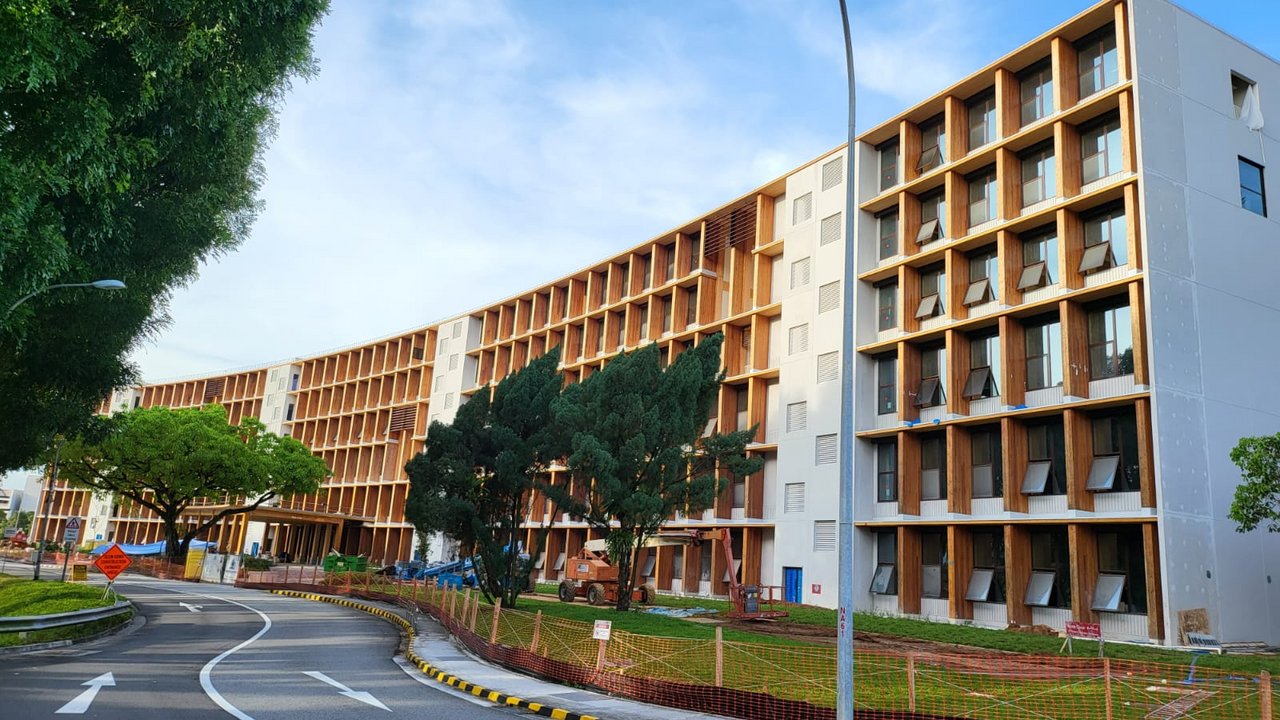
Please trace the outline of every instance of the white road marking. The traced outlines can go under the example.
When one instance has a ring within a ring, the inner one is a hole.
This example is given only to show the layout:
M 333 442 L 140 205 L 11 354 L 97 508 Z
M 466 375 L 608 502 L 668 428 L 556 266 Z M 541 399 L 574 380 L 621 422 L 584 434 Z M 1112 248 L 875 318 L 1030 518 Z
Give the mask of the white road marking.
M 255 642 L 269 631 L 272 625 L 271 619 L 264 613 L 245 604 L 225 598 L 206 595 L 204 597 L 233 604 L 255 613 L 263 620 L 263 627 L 254 635 L 243 642 L 225 651 L 212 659 L 203 666 L 199 674 L 200 683 L 206 694 L 211 699 L 220 707 L 238 720 L 255 720 L 250 716 L 245 714 L 224 698 L 212 684 L 211 675 L 213 668 L 224 659 Z
M 319 680 L 339 689 L 341 695 L 348 697 L 371 706 L 377 707 L 390 712 L 391 710 L 378 700 L 370 693 L 362 691 L 354 691 L 348 687 L 334 680 L 323 673 L 318 671 L 303 671 L 303 674 Z
M 179 602 L 179 605 L 186 608 L 191 612 L 196 613 L 201 612 L 203 607 L 202 605 L 193 605 L 183 602 Z
M 507 706 L 498 705 L 481 697 L 475 696 L 444 684 L 439 683 L 424 676 L 418 668 L 402 656 L 398 655 L 393 659 L 405 674 L 421 684 L 443 693 L 456 697 L 476 705 L 492 709 L 501 709 Z
M 85 714 L 103 686 L 112 687 L 116 685 L 112 672 L 108 672 L 81 684 L 89 688 L 54 712 L 57 714 Z

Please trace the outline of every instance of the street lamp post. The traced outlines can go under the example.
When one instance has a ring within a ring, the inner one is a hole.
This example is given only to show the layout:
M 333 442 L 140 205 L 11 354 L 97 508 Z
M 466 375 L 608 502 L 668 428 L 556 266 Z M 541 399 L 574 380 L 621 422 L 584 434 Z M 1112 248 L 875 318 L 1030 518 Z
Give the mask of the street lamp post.
M 851 35 L 846 0 L 839 0 L 845 45 L 848 97 L 848 133 L 846 153 L 845 253 L 843 279 L 843 304 L 840 394 L 841 398 L 839 472 L 838 613 L 837 684 L 836 720 L 854 720 L 854 632 L 853 628 L 854 572 L 853 541 L 854 499 L 853 447 L 854 377 L 854 303 L 856 279 L 854 182 L 855 175 L 856 91 Z
M 33 525 L 33 534 L 36 540 L 36 552 L 34 557 L 33 580 L 40 580 L 41 566 L 43 559 L 45 540 L 48 525 L 53 493 L 57 480 L 61 449 L 63 442 L 63 438 L 54 438 L 54 453 L 49 477 L 44 491 L 45 495 L 42 511 L 42 516 L 39 522 L 39 533 L 35 533 L 35 529 Z
M 100 290 L 119 290 L 127 288 L 125 283 L 119 280 L 111 279 L 103 279 L 85 283 L 65 283 L 50 285 L 27 294 L 11 305 L 2 319 L 7 322 L 8 319 L 17 308 L 33 297 L 46 291 L 54 289 L 73 288 L 92 288 Z

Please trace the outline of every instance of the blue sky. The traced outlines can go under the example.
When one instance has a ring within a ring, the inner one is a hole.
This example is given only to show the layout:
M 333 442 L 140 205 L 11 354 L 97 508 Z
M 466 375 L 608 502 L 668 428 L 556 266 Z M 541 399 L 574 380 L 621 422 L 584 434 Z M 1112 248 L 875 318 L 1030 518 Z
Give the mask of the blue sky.
M 315 37 L 321 75 L 295 86 L 282 110 L 278 134 L 266 155 L 265 210 L 242 249 L 205 267 L 198 281 L 174 293 L 171 327 L 134 354 L 148 380 L 207 373 L 305 355 L 426 324 L 541 284 L 671 228 L 843 142 L 845 130 L 843 47 L 836 0 L 649 0 L 645 2 L 450 0 L 408 2 L 337 0 Z M 909 106 L 1091 5 L 1081 0 L 852 0 L 859 76 L 859 127 L 866 128 Z M 1182 5 L 1274 57 L 1280 56 L 1280 3 L 1188 0 Z

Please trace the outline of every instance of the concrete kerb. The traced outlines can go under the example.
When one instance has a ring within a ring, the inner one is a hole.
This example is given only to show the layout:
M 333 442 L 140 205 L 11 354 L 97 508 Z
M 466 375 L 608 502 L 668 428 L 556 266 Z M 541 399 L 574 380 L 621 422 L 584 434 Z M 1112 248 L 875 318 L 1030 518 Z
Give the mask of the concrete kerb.
M 396 613 L 344 598 L 290 590 L 271 590 L 273 594 L 335 604 L 359 610 L 385 619 L 399 626 L 408 638 L 406 656 L 428 678 L 496 704 L 519 708 L 555 720 L 600 720 L 594 716 L 582 714 L 529 701 L 478 685 L 449 674 L 433 666 L 417 654 L 413 648 L 415 632 L 412 622 Z

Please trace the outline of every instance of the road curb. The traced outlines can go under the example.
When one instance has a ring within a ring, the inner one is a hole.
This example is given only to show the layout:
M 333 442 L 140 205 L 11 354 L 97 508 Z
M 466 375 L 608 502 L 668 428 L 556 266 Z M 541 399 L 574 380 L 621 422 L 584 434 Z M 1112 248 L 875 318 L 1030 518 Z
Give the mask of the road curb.
M 508 695 L 461 679 L 434 667 L 413 650 L 415 631 L 411 622 L 397 614 L 386 610 L 343 598 L 290 590 L 270 590 L 273 594 L 335 604 L 359 610 L 380 617 L 396 624 L 405 632 L 408 638 L 408 649 L 405 656 L 429 678 L 454 688 L 501 705 L 521 708 L 538 715 L 556 720 L 600 720 L 594 716 L 581 714 Z

